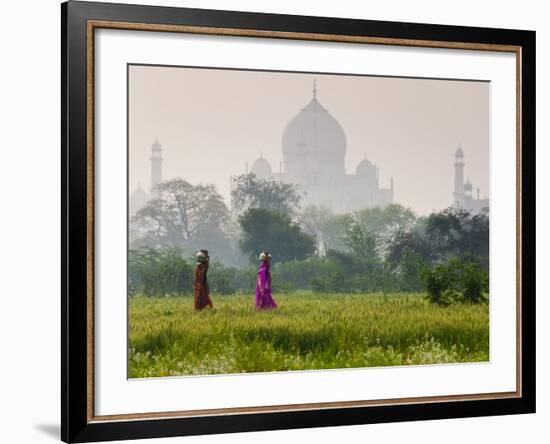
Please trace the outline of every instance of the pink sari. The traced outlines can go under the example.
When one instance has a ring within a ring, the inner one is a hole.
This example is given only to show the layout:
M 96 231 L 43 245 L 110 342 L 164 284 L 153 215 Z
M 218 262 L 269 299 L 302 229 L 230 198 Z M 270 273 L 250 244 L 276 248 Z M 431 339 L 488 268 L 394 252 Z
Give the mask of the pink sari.
M 255 305 L 257 310 L 266 309 L 272 309 L 277 308 L 277 304 L 272 297 L 271 289 L 272 291 L 271 284 L 272 280 L 270 271 L 269 270 L 269 261 L 262 261 L 259 268 L 258 273 L 256 289 L 256 296 Z

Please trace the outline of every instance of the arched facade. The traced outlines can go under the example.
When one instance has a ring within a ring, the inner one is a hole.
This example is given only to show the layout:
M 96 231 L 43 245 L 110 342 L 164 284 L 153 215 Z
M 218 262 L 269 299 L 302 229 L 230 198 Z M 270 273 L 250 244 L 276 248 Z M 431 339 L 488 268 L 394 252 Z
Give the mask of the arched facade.
M 393 185 L 387 189 L 380 189 L 378 168 L 366 158 L 359 163 L 354 174 L 347 174 L 345 168 L 345 160 L 347 145 L 346 135 L 342 126 L 318 100 L 316 87 L 314 86 L 312 100 L 290 120 L 283 131 L 281 140 L 283 161 L 281 172 L 274 173 L 268 161 L 261 155 L 253 164 L 251 172 L 264 179 L 271 178 L 298 185 L 303 193 L 303 204 L 324 205 L 339 213 L 354 211 L 364 208 L 388 205 L 393 202 Z

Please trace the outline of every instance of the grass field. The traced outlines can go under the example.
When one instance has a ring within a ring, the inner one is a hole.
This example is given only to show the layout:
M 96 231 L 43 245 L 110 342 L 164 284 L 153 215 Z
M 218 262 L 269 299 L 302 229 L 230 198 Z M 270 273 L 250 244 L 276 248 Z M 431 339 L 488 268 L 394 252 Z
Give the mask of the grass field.
M 215 309 L 195 313 L 191 297 L 159 298 L 132 297 L 129 304 L 129 378 L 319 369 L 488 361 L 489 355 L 489 314 L 487 305 L 458 305 L 445 308 L 428 304 L 420 294 L 314 295 L 306 293 L 275 294 L 279 309 L 267 312 L 256 312 L 252 306 L 253 296 L 238 295 L 213 297 Z

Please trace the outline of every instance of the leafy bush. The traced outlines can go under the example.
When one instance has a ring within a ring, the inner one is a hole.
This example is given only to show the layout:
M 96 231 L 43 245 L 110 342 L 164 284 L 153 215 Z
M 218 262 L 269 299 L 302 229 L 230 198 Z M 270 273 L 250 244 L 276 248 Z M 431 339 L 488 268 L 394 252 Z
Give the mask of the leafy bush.
M 238 269 L 232 268 L 227 270 L 231 273 L 237 292 L 242 293 L 252 293 L 255 289 L 257 274 L 257 270 L 254 266 L 250 266 L 243 269 Z
M 438 304 L 442 306 L 447 306 L 458 303 L 464 302 L 464 297 L 462 293 L 455 289 L 445 289 L 442 293 L 440 298 Z
M 222 263 L 214 262 L 210 264 L 208 271 L 208 280 L 211 292 L 217 294 L 225 295 L 234 294 L 237 292 L 237 286 L 234 277 L 233 269 L 225 267 Z
M 170 248 L 158 250 L 147 248 L 143 248 L 138 250 L 130 250 L 129 254 L 128 269 L 128 289 L 130 296 L 141 293 L 147 296 L 171 296 L 191 293 L 193 282 L 193 266 L 183 258 L 182 251 L 176 248 Z
M 469 262 L 471 263 L 464 264 L 461 271 L 461 284 L 463 295 L 465 300 L 474 303 L 487 302 L 488 282 L 488 273 L 481 269 L 480 265 L 476 262 Z
M 447 263 L 438 265 L 432 268 L 425 268 L 422 273 L 421 277 L 427 293 L 427 297 L 430 302 L 438 305 L 447 306 L 459 302 L 479 303 L 487 301 L 488 283 L 488 273 L 482 269 L 478 262 L 473 261 L 469 256 L 462 256 L 464 257 L 451 259 Z
M 444 292 L 455 288 L 456 284 L 456 278 L 452 269 L 448 264 L 435 266 L 433 269 L 425 268 L 422 272 L 421 278 L 424 284 L 427 294 L 428 300 L 432 303 L 441 305 L 445 305 L 445 301 L 443 299 L 443 294 Z
M 332 261 L 325 258 L 315 257 L 299 261 L 298 260 L 275 264 L 272 271 L 273 275 L 273 288 L 279 291 L 293 291 L 297 289 L 315 289 L 313 283 L 322 279 L 326 280 L 340 272 L 340 267 Z M 326 292 L 335 286 L 326 286 Z M 333 280 L 338 279 L 335 276 Z

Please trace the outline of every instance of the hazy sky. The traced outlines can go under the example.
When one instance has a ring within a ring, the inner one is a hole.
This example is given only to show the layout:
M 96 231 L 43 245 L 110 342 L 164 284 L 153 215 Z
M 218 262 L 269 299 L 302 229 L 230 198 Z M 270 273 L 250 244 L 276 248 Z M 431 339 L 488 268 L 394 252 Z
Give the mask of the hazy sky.
M 489 195 L 489 105 L 490 83 L 476 82 L 291 73 L 282 73 L 172 67 L 132 66 L 130 70 L 129 93 L 129 182 L 131 192 L 140 184 L 147 191 L 150 185 L 150 148 L 156 137 L 163 147 L 163 179 L 181 177 L 192 183 L 214 183 L 229 203 L 229 175 L 244 173 L 246 161 L 250 166 L 261 152 L 277 172 L 282 159 L 281 138 L 284 127 L 312 98 L 313 78 L 317 83 L 317 99 L 342 125 L 347 137 L 346 171 L 354 174 L 356 166 L 365 156 L 380 168 L 380 187 L 387 188 L 391 177 L 395 180 L 394 201 L 424 214 L 447 207 L 452 203 L 454 153 L 460 143 L 465 153 L 465 175 L 480 192 L 480 198 Z

